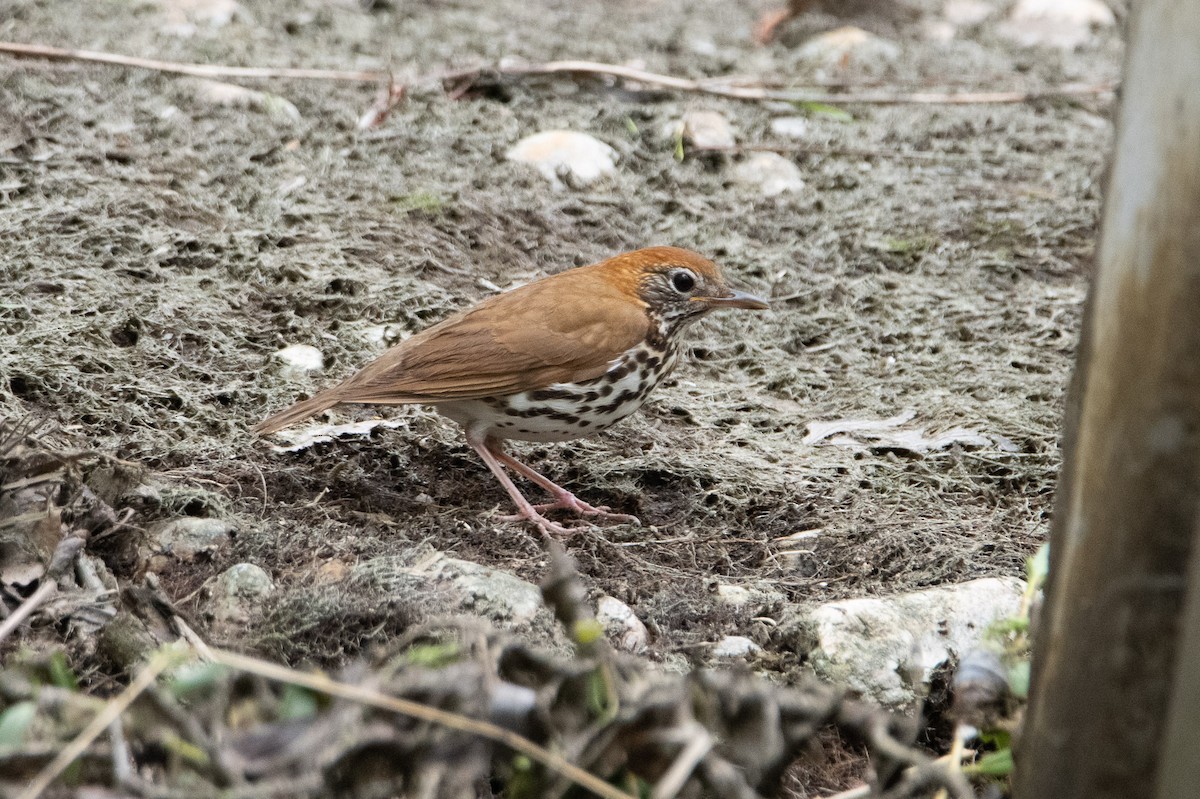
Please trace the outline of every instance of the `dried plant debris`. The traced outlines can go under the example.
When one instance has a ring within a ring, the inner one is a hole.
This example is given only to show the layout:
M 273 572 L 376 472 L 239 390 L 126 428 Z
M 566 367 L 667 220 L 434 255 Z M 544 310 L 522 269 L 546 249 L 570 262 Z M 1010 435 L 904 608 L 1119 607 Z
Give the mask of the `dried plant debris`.
M 34 631 L 21 639 L 25 644 L 37 644 L 40 630 L 48 630 L 48 639 L 58 641 L 58 630 L 66 630 L 68 639 L 90 651 L 97 632 L 115 616 L 116 580 L 103 560 L 84 549 L 90 541 L 101 541 L 127 530 L 128 513 L 119 517 L 104 495 L 135 479 L 138 469 L 107 456 L 48 445 L 47 439 L 55 439 L 51 426 L 40 426 L 29 419 L 16 422 L 0 420 L 0 611 L 5 619 L 0 624 L 0 645 L 26 621 Z M 94 486 L 88 483 L 84 473 L 95 474 Z
M 878 796 L 922 796 L 939 787 L 955 798 L 973 795 L 961 775 L 948 771 L 905 743 L 907 724 L 848 699 L 839 691 L 810 681 L 785 689 L 746 672 L 695 671 L 686 675 L 663 673 L 612 651 L 600 633 L 572 564 L 558 551 L 542 592 L 577 647 L 574 659 L 553 659 L 481 624 L 428 626 L 414 629 L 387 651 L 342 667 L 332 678 L 219 651 L 170 648 L 157 652 L 118 700 L 129 708 L 99 736 L 88 721 L 112 712 L 112 704 L 79 692 L 58 656 L 25 654 L 0 673 L 0 787 L 13 791 L 23 784 L 41 785 L 62 765 L 54 756 L 74 741 L 86 741 L 71 777 L 78 790 L 117 790 L 108 795 L 222 797 L 415 796 L 702 796 L 745 798 L 778 795 L 786 769 L 827 730 L 863 743 L 870 755 Z M 144 679 L 149 670 L 166 669 L 163 681 Z

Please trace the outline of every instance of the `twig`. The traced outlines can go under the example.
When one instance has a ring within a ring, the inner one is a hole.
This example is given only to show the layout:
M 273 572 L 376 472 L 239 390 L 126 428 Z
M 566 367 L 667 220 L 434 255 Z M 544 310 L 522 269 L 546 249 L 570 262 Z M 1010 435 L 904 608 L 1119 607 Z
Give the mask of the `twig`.
M 212 653 L 215 662 L 266 678 L 301 686 L 315 691 L 369 705 L 479 736 L 502 744 L 524 755 L 605 799 L 635 799 L 629 794 L 620 790 L 524 737 L 490 722 L 475 719 L 359 686 L 338 682 L 320 674 L 302 672 L 255 658 L 213 648 Z
M 107 703 L 85 728 L 45 766 L 19 795 L 17 799 L 37 799 L 61 773 L 85 751 L 91 743 L 147 689 L 162 672 L 179 660 L 181 648 L 171 648 L 159 651 L 124 691 Z
M 692 736 L 670 767 L 655 785 L 651 793 L 651 799 L 673 799 L 683 787 L 699 763 L 713 747 L 714 740 L 708 731 L 697 723 L 687 733 Z
M 507 76 L 569 75 L 604 76 L 640 83 L 652 87 L 751 101 L 767 100 L 800 103 L 889 105 L 912 104 L 957 105 L 1022 103 L 1040 99 L 1111 94 L 1117 89 L 1117 83 L 1069 83 L 1045 89 L 990 92 L 959 91 L 943 92 L 817 92 L 771 88 L 764 85 L 733 85 L 721 78 L 693 80 L 617 65 L 586 61 L 557 61 L 538 64 L 509 64 L 446 72 L 425 76 L 421 81 L 460 82 L 473 80 L 488 71 Z M 390 79 L 390 73 L 377 70 L 336 70 L 289 68 L 240 67 L 154 60 L 104 52 L 0 41 L 0 52 L 16 56 L 108 64 L 204 78 L 299 79 L 359 82 L 378 82 Z
M 4 640 L 57 589 L 57 580 L 73 562 L 85 544 L 85 539 L 77 535 L 68 535 L 62 539 L 56 548 L 51 559 L 51 563 L 43 575 L 39 587 L 27 598 L 0 625 L 0 641 Z
M 465 70 L 443 74 L 443 80 L 460 80 L 477 76 L 489 71 L 508 76 L 528 76 L 561 74 L 614 77 L 660 88 L 752 101 L 766 100 L 807 103 L 892 105 L 907 104 L 938 104 L 949 105 L 1022 103 L 1037 99 L 1108 94 L 1115 91 L 1117 83 L 1109 82 L 1094 84 L 1070 83 L 1047 89 L 1018 91 L 984 92 L 813 92 L 768 88 L 764 86 L 734 86 L 713 79 L 695 80 L 660 74 L 623 66 L 587 61 L 558 61 L 539 64 L 507 64 L 488 69 Z
M 375 82 L 389 79 L 389 73 L 382 71 L 327 70 L 321 69 L 242 67 L 162 61 L 97 51 L 60 48 L 51 46 L 10 42 L 0 42 L 0 52 L 22 57 L 46 58 L 51 60 L 91 62 L 206 78 L 252 78 L 265 79 L 282 78 L 356 82 Z

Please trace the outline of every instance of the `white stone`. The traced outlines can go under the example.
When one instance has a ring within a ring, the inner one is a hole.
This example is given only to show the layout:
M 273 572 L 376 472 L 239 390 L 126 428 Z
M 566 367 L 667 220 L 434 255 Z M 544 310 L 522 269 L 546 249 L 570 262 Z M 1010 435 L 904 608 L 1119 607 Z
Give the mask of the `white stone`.
M 777 604 L 786 600 L 786 596 L 781 592 L 756 587 L 726 584 L 717 584 L 715 591 L 718 600 L 732 607 L 743 607 L 749 605 L 767 606 Z
M 258 565 L 247 563 L 238 563 L 218 575 L 212 590 L 212 602 L 208 611 L 212 614 L 213 626 L 221 633 L 235 632 L 252 618 L 264 599 L 274 590 L 274 584 L 269 574 Z
M 712 655 L 719 658 L 729 658 L 744 657 L 761 651 L 761 647 L 745 636 L 729 635 L 721 639 L 713 648 Z
M 799 192 L 805 188 L 805 183 L 797 166 L 790 160 L 776 153 L 763 152 L 754 154 L 734 167 L 732 175 L 735 181 L 747 186 L 755 187 L 766 197 L 775 197 L 782 194 Z
M 718 112 L 701 110 L 686 112 L 679 124 L 685 142 L 697 149 L 726 149 L 734 147 L 736 143 L 736 138 L 732 125 Z
M 986 0 L 946 0 L 943 9 L 943 16 L 947 22 L 956 27 L 968 27 L 980 24 L 995 12 L 995 6 Z
M 274 353 L 273 357 L 282 363 L 282 370 L 286 376 L 294 378 L 302 377 L 311 373 L 324 369 L 324 360 L 323 353 L 318 349 L 309 345 L 296 344 L 288 346 Z
M 955 654 L 963 654 L 977 646 L 991 623 L 1017 613 L 1025 584 L 1016 578 L 987 578 L 890 597 L 855 599 L 825 604 L 810 614 L 818 644 L 810 656 L 814 668 L 821 677 L 852 689 L 873 700 L 892 707 L 908 706 L 921 698 L 921 688 L 938 666 Z
M 302 117 L 294 104 L 280 96 L 232 84 L 207 79 L 195 78 L 185 82 L 184 86 L 190 86 L 195 99 L 206 104 L 219 107 L 245 109 L 260 111 L 293 122 L 300 122 Z
M 645 650 L 649 643 L 649 633 L 645 626 L 628 605 L 613 597 L 605 595 L 598 599 L 596 617 L 618 649 L 633 653 L 639 653 Z
M 590 184 L 603 177 L 613 175 L 616 170 L 617 152 L 607 144 L 587 134 L 564 130 L 551 130 L 525 137 L 507 151 L 506 158 L 510 161 L 532 165 L 556 188 L 562 189 L 564 176 L 572 184 L 582 186 Z
M 898 45 L 854 26 L 846 26 L 812 37 L 796 52 L 800 59 L 826 69 L 838 69 L 852 64 L 865 65 L 894 62 L 900 55 L 900 49 Z
M 1073 49 L 1088 42 L 1092 37 L 1093 28 L 1114 26 L 1115 17 L 1111 9 L 1100 0 L 1018 0 L 1004 24 L 1000 26 L 1000 33 L 1021 46 L 1051 46 L 1066 49 Z
M 804 139 L 809 133 L 809 123 L 806 117 L 800 116 L 788 116 L 773 119 L 770 123 L 770 132 L 776 136 L 793 139 Z

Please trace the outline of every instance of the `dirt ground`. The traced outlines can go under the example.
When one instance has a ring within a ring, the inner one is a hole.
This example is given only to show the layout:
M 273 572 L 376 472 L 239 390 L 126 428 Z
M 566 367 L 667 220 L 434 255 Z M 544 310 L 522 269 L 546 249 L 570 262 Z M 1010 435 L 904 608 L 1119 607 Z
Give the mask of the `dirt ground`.
M 685 245 L 715 258 L 738 286 L 775 299 L 771 312 L 714 317 L 694 331 L 694 356 L 638 416 L 594 440 L 518 448 L 534 466 L 593 502 L 638 515 L 646 525 L 595 528 L 566 541 L 591 589 L 625 600 L 654 631 L 653 653 L 683 652 L 735 633 L 781 648 L 751 615 L 718 602 L 717 582 L 781 590 L 793 604 L 886 593 L 989 575 L 1021 575 L 1024 560 L 1044 540 L 1059 460 L 1060 419 L 1092 253 L 1104 157 L 1110 143 L 1109 100 L 1099 96 L 1004 105 L 845 106 L 846 113 L 645 90 L 571 78 L 499 80 L 454 99 L 434 81 L 419 82 L 381 128 L 360 134 L 354 124 L 378 94 L 377 85 L 284 80 L 247 82 L 293 102 L 301 118 L 204 102 L 187 79 L 155 72 L 61 62 L 0 59 L 0 331 L 0 416 L 52 419 L 74 446 L 104 451 L 144 467 L 159 493 L 138 508 L 140 525 L 179 515 L 223 517 L 237 526 L 234 545 L 215 559 L 163 571 L 163 589 L 183 607 L 202 611 L 201 585 L 232 563 L 250 561 L 268 570 L 280 588 L 236 644 L 290 661 L 332 662 L 403 631 L 384 599 L 337 583 L 344 567 L 426 545 L 536 581 L 547 564 L 537 536 L 497 519 L 508 499 L 451 424 L 420 408 L 392 412 L 404 425 L 284 454 L 248 434 L 255 421 L 351 371 L 380 352 L 379 325 L 392 337 L 414 331 L 507 285 L 649 244 Z M 926 36 L 941 3 L 869 4 L 845 14 L 816 10 L 783 26 L 779 41 L 759 48 L 749 33 L 770 2 L 475 2 L 253 2 L 228 25 L 180 30 L 176 13 L 152 2 L 56 3 L 10 0 L 0 3 L 0 38 L 195 62 L 394 70 L 398 80 L 515 59 L 592 59 L 685 76 L 756 75 L 797 88 L 831 80 L 878 89 L 1018 89 L 1117 79 L 1120 33 L 1111 28 L 1077 51 L 1017 48 L 995 32 L 1007 6 L 947 42 Z M 720 111 L 745 145 L 790 145 L 808 188 L 770 199 L 730 179 L 739 156 L 677 158 L 664 128 L 694 108 Z M 621 153 L 617 178 L 582 189 L 551 190 L 543 177 L 502 157 L 520 137 L 555 127 L 591 133 Z M 899 58 L 818 72 L 797 54 L 809 36 L 852 23 L 898 44 Z M 886 420 L 911 413 L 893 432 L 972 432 L 929 452 L 852 433 L 806 443 L 812 422 Z M 315 345 L 327 356 L 323 374 L 289 377 L 270 356 L 289 344 Z M 787 143 L 769 132 L 772 117 L 807 114 L 807 137 Z M 762 666 L 785 672 L 797 664 L 783 656 Z

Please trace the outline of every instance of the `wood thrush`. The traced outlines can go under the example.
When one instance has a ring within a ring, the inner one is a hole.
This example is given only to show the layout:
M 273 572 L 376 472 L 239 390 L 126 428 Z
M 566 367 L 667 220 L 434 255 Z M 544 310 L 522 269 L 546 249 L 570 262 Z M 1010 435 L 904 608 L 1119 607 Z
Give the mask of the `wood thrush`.
M 728 287 L 715 264 L 692 251 L 671 247 L 653 247 L 622 254 L 596 264 L 567 270 L 490 298 L 397 344 L 353 376 L 264 420 L 253 429 L 264 436 L 340 404 L 427 404 L 464 427 L 466 438 L 508 492 L 519 512 L 504 519 L 530 521 L 546 533 L 567 534 L 573 530 L 543 516 L 544 511 L 563 508 L 586 516 L 638 523 L 637 518 L 587 504 L 503 451 L 505 439 L 556 443 L 604 430 L 639 409 L 653 388 L 675 367 L 682 330 L 712 310 L 722 308 L 766 309 L 766 301 Z M 504 471 L 504 466 L 548 491 L 555 501 L 537 507 L 528 501 Z

